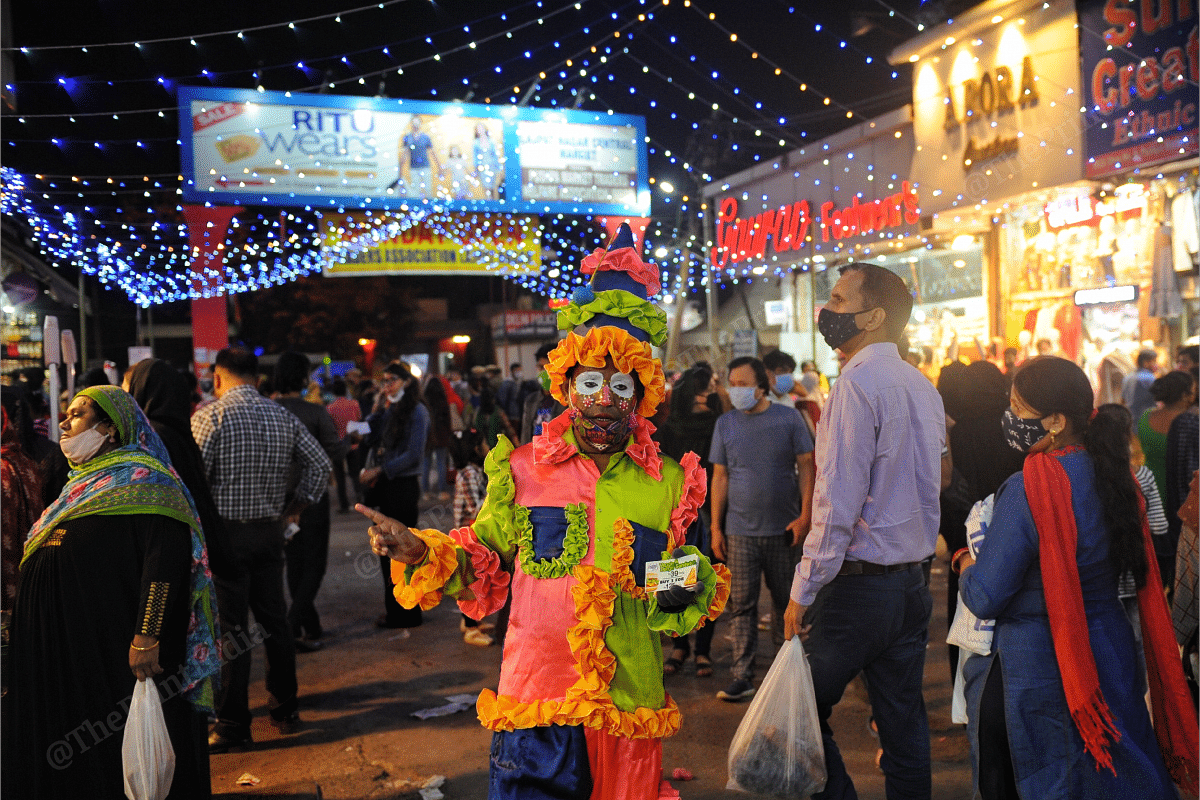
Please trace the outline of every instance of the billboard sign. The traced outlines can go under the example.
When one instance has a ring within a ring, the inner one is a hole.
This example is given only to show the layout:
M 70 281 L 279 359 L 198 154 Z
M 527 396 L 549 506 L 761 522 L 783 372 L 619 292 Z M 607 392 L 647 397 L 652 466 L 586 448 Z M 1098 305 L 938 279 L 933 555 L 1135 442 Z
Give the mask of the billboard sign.
M 1194 3 L 1129 3 L 1110 0 L 1087 0 L 1078 4 L 1082 80 L 1090 113 L 1086 136 L 1086 175 L 1092 178 L 1129 172 L 1138 167 L 1197 157 L 1197 134 L 1197 10 Z
M 349 232 L 370 227 L 379 214 L 368 217 L 365 212 L 323 214 L 322 224 L 325 228 L 322 245 L 325 277 L 405 274 L 454 275 L 486 273 L 513 274 L 539 273 L 541 266 L 541 252 L 539 231 L 535 218 L 462 214 L 438 215 L 445 218 L 436 223 L 429 217 L 385 238 L 372 236 L 362 237 Z M 469 233 L 470 239 L 463 242 L 458 232 Z M 365 238 L 369 243 L 364 247 L 360 244 Z
M 259 204 L 326 209 L 390 209 L 424 204 L 459 210 L 532 213 L 583 213 L 645 216 L 649 210 L 645 122 L 644 117 L 572 110 L 543 110 L 504 105 L 485 105 L 183 86 L 178 91 L 184 202 L 196 203 Z

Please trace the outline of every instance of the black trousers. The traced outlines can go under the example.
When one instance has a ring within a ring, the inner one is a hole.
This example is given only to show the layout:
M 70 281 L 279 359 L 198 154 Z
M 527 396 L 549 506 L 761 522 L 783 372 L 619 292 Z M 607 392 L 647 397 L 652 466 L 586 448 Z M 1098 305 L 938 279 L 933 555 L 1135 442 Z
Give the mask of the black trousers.
M 397 520 L 410 527 L 418 526 L 420 489 L 419 477 L 414 475 L 388 479 L 382 476 L 367 493 L 367 504 L 376 508 L 382 513 Z M 422 622 L 421 608 L 403 609 L 395 599 L 391 571 L 392 560 L 381 555 L 380 561 L 384 593 L 385 622 L 388 627 L 406 628 L 419 626 Z
M 320 499 L 302 512 L 299 523 L 300 529 L 285 546 L 287 563 L 286 576 L 291 602 L 288 612 L 288 620 L 293 636 L 299 638 L 303 633 L 312 638 L 320 638 L 322 631 L 315 603 L 327 567 L 330 533 L 330 499 L 327 491 Z
M 243 522 L 225 520 L 235 563 L 243 570 L 236 580 L 214 578 L 222 633 L 224 661 L 221 672 L 221 688 L 216 701 L 217 731 L 230 737 L 248 736 L 251 717 L 247 702 L 253 650 L 261 643 L 266 655 L 266 685 L 272 717 L 282 720 L 294 713 L 298 705 L 294 641 L 288 622 L 284 589 L 284 521 L 265 519 Z M 256 630 L 250 630 L 249 613 L 255 614 Z

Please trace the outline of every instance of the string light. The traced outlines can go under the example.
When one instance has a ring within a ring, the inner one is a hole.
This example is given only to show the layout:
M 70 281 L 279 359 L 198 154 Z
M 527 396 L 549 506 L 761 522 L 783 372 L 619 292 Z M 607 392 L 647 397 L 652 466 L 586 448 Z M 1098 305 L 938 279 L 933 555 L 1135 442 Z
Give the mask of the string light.
M 373 4 L 343 11 L 280 23 L 275 23 L 246 28 L 237 28 L 224 31 L 133 41 L 94 43 L 86 45 L 57 45 L 10 47 L 0 48 L 4 52 L 19 51 L 24 54 L 28 54 L 32 51 L 48 51 L 80 49 L 86 54 L 89 48 L 98 48 L 132 46 L 139 49 L 145 44 L 155 44 L 188 41 L 193 47 L 197 45 L 196 39 L 219 37 L 236 33 L 239 38 L 244 38 L 244 33 L 288 27 L 294 31 L 296 23 L 306 23 L 336 18 L 340 22 L 340 15 L 348 15 L 368 10 L 381 9 L 387 6 L 403 2 L 406 0 L 386 0 Z

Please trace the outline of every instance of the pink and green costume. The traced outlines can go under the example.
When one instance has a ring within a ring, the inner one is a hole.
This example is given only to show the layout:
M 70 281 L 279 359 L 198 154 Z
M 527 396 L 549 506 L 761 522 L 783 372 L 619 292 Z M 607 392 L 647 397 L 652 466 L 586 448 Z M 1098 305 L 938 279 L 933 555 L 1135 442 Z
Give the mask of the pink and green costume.
M 512 605 L 498 691 L 484 690 L 478 701 L 479 719 L 493 731 L 490 798 L 591 798 L 595 800 L 656 800 L 661 782 L 661 740 L 680 729 L 680 710 L 664 690 L 660 633 L 684 635 L 719 615 L 729 596 L 729 572 L 700 555 L 700 589 L 693 603 L 677 613 L 665 613 L 644 589 L 645 563 L 667 557 L 680 546 L 704 499 L 706 480 L 697 456 L 689 452 L 680 463 L 660 454 L 648 416 L 665 395 L 662 372 L 647 343 L 616 326 L 600 325 L 581 334 L 570 332 L 550 356 L 551 392 L 566 404 L 566 379 L 572 366 L 602 366 L 609 357 L 622 372 L 638 375 L 643 391 L 639 414 L 623 451 L 612 455 L 604 471 L 578 448 L 568 411 L 549 423 L 531 443 L 515 449 L 504 436 L 487 457 L 488 495 L 473 525 L 449 532 L 413 531 L 429 546 L 425 559 L 417 565 L 392 564 L 398 602 L 430 609 L 446 594 L 456 598 L 464 613 L 477 618 L 499 610 L 511 592 Z
M 577 448 L 565 413 L 531 444 L 516 449 L 504 438 L 487 458 L 488 496 L 474 524 L 443 535 L 435 531 L 417 532 L 430 548 L 424 562 L 415 566 L 393 565 L 399 603 L 432 608 L 444 592 L 456 597 L 463 612 L 478 618 L 500 609 L 510 591 L 513 601 L 498 693 L 484 690 L 477 707 L 483 725 L 499 733 L 553 725 L 585 727 L 589 751 L 597 747 L 618 753 L 630 774 L 644 766 L 646 792 L 616 793 L 613 797 L 657 797 L 661 767 L 661 738 L 675 734 L 681 723 L 680 711 L 664 690 L 659 632 L 684 635 L 720 613 L 728 597 L 729 583 L 723 566 L 712 567 L 702 556 L 700 577 L 704 585 L 694 603 L 678 614 L 663 613 L 644 589 L 644 563 L 662 558 L 680 545 L 705 496 L 705 477 L 694 453 L 681 464 L 661 455 L 649 437 L 650 424 L 641 420 L 626 451 L 613 456 L 603 474 Z M 607 743 L 590 731 L 623 741 Z M 637 755 L 640 765 L 625 761 L 624 755 Z

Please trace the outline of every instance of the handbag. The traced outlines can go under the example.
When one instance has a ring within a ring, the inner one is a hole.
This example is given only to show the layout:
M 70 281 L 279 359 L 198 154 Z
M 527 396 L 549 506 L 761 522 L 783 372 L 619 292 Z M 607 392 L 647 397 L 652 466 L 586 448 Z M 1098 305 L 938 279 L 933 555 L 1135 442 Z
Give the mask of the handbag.
M 175 769 L 175 755 L 167 730 L 158 692 L 152 679 L 136 681 L 122 742 L 122 761 L 125 795 L 130 800 L 163 800 L 170 791 Z

